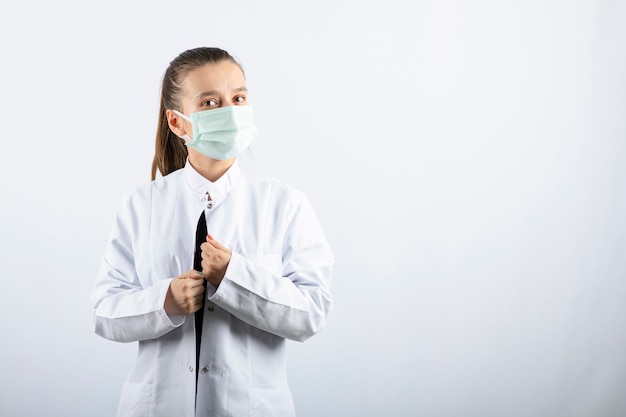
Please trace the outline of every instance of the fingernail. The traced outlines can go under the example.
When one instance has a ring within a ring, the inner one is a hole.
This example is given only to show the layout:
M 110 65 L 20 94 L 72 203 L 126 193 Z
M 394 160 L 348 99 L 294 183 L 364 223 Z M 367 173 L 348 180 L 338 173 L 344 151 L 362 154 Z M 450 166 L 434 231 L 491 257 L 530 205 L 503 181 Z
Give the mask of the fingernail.
M 214 240 L 214 238 L 209 234 L 207 234 L 207 238 L 210 240 Z

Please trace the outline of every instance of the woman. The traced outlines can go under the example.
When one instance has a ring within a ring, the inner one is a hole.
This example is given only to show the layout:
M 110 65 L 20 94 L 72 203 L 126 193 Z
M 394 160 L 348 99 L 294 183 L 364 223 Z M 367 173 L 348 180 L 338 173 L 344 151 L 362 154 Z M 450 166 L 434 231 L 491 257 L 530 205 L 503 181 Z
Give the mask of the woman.
M 295 416 L 286 377 L 285 362 L 285 339 L 304 341 L 324 328 L 333 303 L 329 291 L 333 257 L 312 207 L 302 193 L 274 179 L 255 178 L 242 171 L 236 155 L 250 144 L 255 133 L 242 66 L 225 51 L 217 48 L 198 48 L 183 52 L 171 62 L 163 78 L 155 157 L 152 169 L 153 181 L 130 194 L 118 209 L 93 292 L 95 332 L 105 338 L 120 342 L 139 341 L 138 357 L 124 386 L 118 410 L 118 416 Z M 163 176 L 156 178 L 157 169 Z

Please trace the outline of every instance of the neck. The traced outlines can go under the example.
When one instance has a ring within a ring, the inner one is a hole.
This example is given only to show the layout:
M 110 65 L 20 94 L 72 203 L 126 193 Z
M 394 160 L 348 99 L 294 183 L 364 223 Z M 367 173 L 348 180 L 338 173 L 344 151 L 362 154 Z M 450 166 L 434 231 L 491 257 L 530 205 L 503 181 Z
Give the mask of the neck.
M 225 160 L 217 160 L 207 157 L 193 149 L 189 149 L 189 161 L 193 168 L 205 178 L 210 181 L 213 182 L 217 181 L 232 165 L 235 161 L 235 157 Z

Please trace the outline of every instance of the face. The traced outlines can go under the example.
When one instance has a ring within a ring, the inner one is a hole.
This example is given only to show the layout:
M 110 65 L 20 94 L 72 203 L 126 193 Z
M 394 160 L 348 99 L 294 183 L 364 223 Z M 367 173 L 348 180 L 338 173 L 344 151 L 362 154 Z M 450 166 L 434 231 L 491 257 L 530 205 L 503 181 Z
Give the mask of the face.
M 183 93 L 181 99 L 181 109 L 177 109 L 187 115 L 196 112 L 231 106 L 248 105 L 247 90 L 244 76 L 238 65 L 229 61 L 221 61 L 213 64 L 207 64 L 189 71 L 183 82 Z M 193 136 L 191 123 L 175 114 L 170 109 L 166 113 L 171 130 L 179 136 L 188 135 Z

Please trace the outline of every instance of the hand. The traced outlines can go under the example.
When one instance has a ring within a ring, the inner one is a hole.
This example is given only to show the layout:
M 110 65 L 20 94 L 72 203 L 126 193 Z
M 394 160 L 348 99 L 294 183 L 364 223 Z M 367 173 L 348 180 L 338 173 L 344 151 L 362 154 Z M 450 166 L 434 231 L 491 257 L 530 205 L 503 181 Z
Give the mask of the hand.
M 201 308 L 205 290 L 203 283 L 203 277 L 201 273 L 193 269 L 172 280 L 165 299 L 164 308 L 166 313 L 174 315 L 185 315 L 194 313 Z
M 231 257 L 232 252 L 214 239 L 211 235 L 207 235 L 207 241 L 201 245 L 202 255 L 202 271 L 205 275 L 205 278 L 208 282 L 217 287 L 221 282 L 224 276 Z

